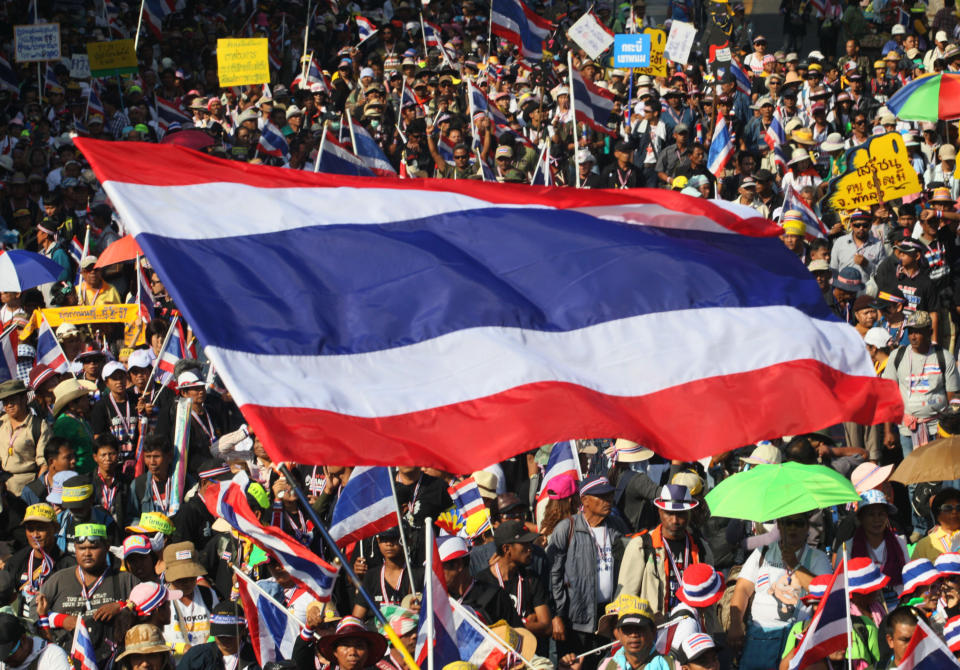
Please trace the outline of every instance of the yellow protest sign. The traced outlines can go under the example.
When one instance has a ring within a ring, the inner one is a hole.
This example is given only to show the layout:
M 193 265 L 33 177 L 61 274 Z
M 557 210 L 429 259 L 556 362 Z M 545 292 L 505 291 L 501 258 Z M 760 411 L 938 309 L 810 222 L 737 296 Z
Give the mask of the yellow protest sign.
M 667 62 L 664 54 L 667 40 L 667 35 L 665 31 L 652 28 L 645 28 L 644 33 L 650 34 L 651 42 L 650 67 L 635 68 L 635 73 L 648 75 L 655 77 L 665 77 L 667 74 Z
M 871 138 L 867 143 L 846 151 L 846 172 L 830 181 L 824 199 L 829 206 L 837 210 L 867 209 L 872 205 L 889 201 L 920 192 L 922 188 L 918 175 L 912 166 L 902 136 L 894 131 Z
M 21 332 L 20 338 L 26 338 L 38 327 L 41 312 L 49 324 L 54 329 L 63 323 L 82 324 L 101 323 L 134 323 L 139 315 L 139 304 L 108 304 L 92 306 L 77 306 L 57 308 L 50 308 L 34 311 L 31 319 Z
M 219 82 L 221 87 L 262 84 L 270 82 L 270 76 L 268 58 L 268 42 L 266 38 L 231 38 L 217 40 L 217 58 Z
M 87 43 L 87 53 L 89 61 L 89 66 L 92 77 L 104 77 L 137 72 L 137 58 L 133 39 L 125 39 L 102 42 L 93 42 Z

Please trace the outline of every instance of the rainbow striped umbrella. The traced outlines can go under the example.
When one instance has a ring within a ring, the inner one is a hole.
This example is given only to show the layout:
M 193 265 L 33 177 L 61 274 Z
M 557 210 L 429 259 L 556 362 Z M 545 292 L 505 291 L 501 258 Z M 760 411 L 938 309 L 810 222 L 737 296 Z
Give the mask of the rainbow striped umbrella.
M 898 90 L 887 102 L 888 109 L 901 119 L 917 121 L 936 121 L 942 119 L 960 119 L 960 72 L 946 72 L 941 74 L 922 77 L 910 82 Z

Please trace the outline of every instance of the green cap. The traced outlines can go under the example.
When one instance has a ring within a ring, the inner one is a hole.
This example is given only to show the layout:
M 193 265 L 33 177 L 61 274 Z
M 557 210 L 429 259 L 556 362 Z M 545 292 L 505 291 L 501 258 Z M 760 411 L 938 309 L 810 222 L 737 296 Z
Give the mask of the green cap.
M 79 538 L 88 538 L 93 537 L 106 539 L 107 534 L 105 525 L 97 523 L 85 523 L 76 525 L 74 530 L 75 536 L 79 542 Z

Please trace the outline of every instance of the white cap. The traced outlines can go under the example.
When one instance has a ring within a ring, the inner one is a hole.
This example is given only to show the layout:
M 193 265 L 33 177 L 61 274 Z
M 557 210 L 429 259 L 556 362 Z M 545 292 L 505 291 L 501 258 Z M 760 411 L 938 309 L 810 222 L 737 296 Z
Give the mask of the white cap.
M 936 33 L 935 38 L 935 42 L 944 42 L 948 41 L 948 36 L 946 32 L 941 30 Z
M 577 153 L 576 159 L 579 164 L 593 163 L 596 164 L 596 160 L 592 153 L 588 150 L 580 149 Z
M 368 67 L 365 67 L 360 70 L 359 79 L 366 77 L 374 78 L 375 74 L 372 68 Z
M 302 110 L 296 105 L 292 105 L 286 109 L 285 116 L 287 120 L 294 116 L 303 114 Z
M 889 346 L 892 338 L 890 334 L 885 328 L 879 327 L 873 327 L 869 329 L 864 337 L 864 342 L 866 344 L 880 348 L 885 348 Z
M 81 334 L 77 326 L 72 323 L 65 322 L 56 328 L 56 336 L 59 341 L 71 336 L 80 336 Z
M 145 369 L 152 368 L 152 364 L 153 360 L 148 349 L 138 349 L 131 352 L 127 360 L 128 369 L 136 368 Z
M 110 376 L 119 371 L 126 373 L 126 367 L 118 361 L 109 361 L 104 366 L 101 373 L 102 380 L 107 380 Z
M 891 31 L 891 35 L 903 35 L 906 33 L 904 25 L 898 23 L 893 26 Z
M 703 654 L 711 649 L 715 649 L 715 644 L 711 636 L 699 632 L 689 636 L 681 642 L 680 647 L 682 657 L 687 664 L 695 660 Z
M 464 539 L 458 536 L 443 536 L 438 538 L 438 550 L 441 562 L 443 562 L 469 556 L 469 549 Z
M 177 385 L 179 389 L 192 388 L 204 386 L 204 382 L 192 371 L 187 370 L 181 373 L 177 378 Z

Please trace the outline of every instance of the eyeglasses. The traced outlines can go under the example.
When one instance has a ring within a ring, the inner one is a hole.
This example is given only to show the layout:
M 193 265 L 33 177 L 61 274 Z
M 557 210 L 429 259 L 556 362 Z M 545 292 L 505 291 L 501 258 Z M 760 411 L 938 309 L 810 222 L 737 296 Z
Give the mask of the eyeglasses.
M 960 512 L 960 504 L 952 505 L 954 504 L 945 504 L 940 507 L 940 511 L 948 513 L 956 512 Z
M 466 154 L 461 154 L 463 155 L 456 155 L 453 157 L 457 160 L 464 160 L 469 158 L 470 157 Z
M 865 228 L 869 227 L 870 224 L 864 223 L 855 223 L 850 225 L 853 228 Z
M 499 157 L 495 160 L 497 160 L 497 162 L 509 162 L 510 159 L 507 157 Z
M 864 125 L 866 124 L 866 120 L 862 119 L 858 119 L 860 120 L 855 120 L 853 121 L 853 125 Z

